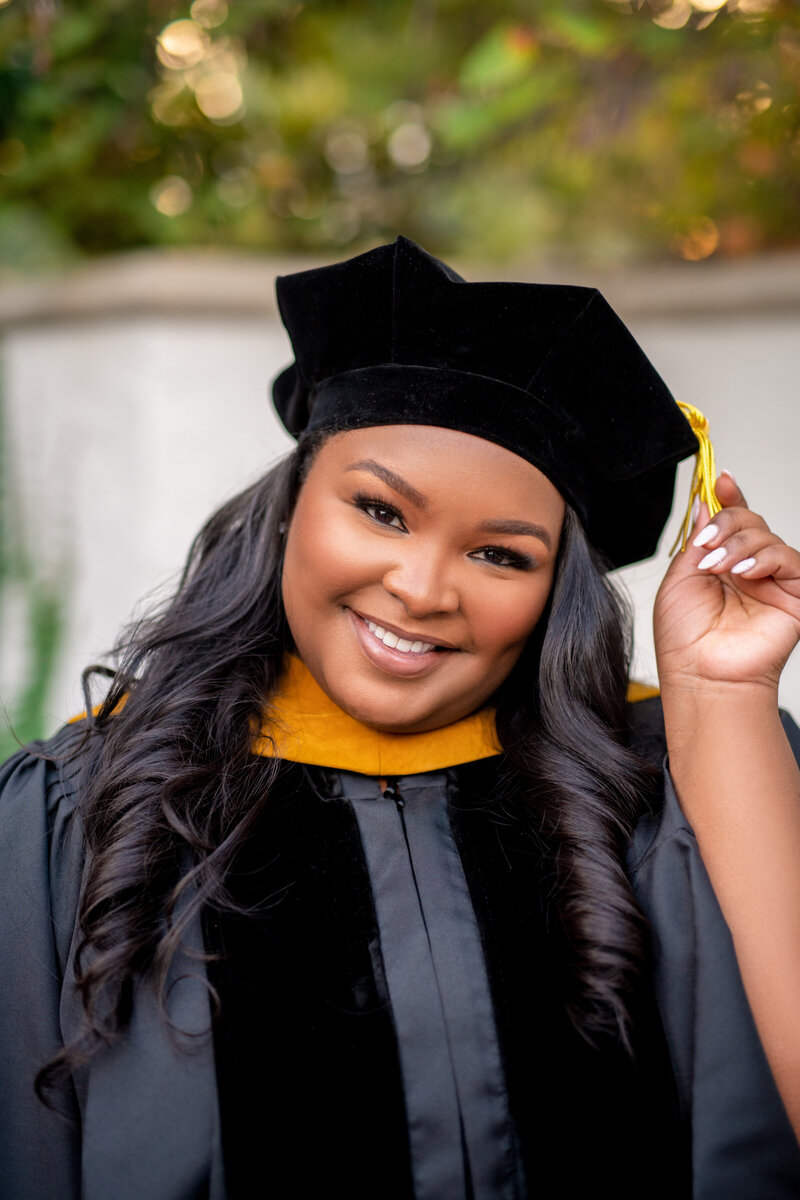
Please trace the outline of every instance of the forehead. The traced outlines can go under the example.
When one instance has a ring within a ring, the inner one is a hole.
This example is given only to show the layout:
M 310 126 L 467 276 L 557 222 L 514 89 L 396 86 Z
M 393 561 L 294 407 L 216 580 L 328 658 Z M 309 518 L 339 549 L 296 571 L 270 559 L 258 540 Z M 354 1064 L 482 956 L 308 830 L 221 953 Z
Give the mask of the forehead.
M 400 475 L 417 490 L 434 498 L 446 497 L 488 508 L 503 504 L 544 506 L 558 520 L 563 513 L 564 502 L 558 490 L 537 467 L 503 447 L 480 437 L 438 426 L 408 425 L 386 425 L 346 431 L 329 437 L 318 452 L 310 473 L 320 475 L 348 475 L 369 470 L 367 464 L 376 463 Z

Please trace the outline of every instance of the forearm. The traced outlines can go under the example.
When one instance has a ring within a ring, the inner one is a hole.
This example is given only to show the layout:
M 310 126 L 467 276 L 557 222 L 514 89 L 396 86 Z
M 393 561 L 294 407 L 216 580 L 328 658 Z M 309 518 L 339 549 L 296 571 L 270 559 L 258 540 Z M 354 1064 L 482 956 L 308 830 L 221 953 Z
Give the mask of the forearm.
M 684 811 L 695 832 L 700 851 L 732 935 L 742 978 L 764 1048 L 796 1133 L 800 1138 L 800 772 L 780 723 L 775 690 L 765 685 L 724 685 L 693 688 L 662 686 L 671 775 Z

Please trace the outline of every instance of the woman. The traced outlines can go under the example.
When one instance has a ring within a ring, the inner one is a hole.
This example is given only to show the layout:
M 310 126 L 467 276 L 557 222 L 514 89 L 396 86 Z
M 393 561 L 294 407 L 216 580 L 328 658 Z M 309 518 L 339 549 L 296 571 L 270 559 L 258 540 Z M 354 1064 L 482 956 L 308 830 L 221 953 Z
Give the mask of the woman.
M 729 475 L 714 483 L 701 418 L 688 420 L 603 298 L 588 289 L 468 283 L 403 238 L 351 261 L 279 280 L 279 301 L 297 359 L 274 383 L 277 410 L 300 446 L 284 464 L 215 514 L 199 536 L 175 599 L 132 637 L 100 710 L 9 763 L 3 773 L 5 925 L 11 943 L 0 1034 L 12 1106 L 0 1152 L 4 1196 L 163 1197 L 344 1194 L 441 1200 L 581 1195 L 606 1186 L 617 1196 L 792 1197 L 800 1186 L 800 1102 L 795 1068 L 800 846 L 797 768 L 776 708 L 777 674 L 800 634 L 800 558 L 751 513 Z M 657 699 L 627 704 L 627 627 L 604 571 L 652 553 L 670 507 L 675 464 L 699 448 L 706 454 L 701 505 L 686 552 L 675 557 L 657 602 L 656 629 L 666 738 Z

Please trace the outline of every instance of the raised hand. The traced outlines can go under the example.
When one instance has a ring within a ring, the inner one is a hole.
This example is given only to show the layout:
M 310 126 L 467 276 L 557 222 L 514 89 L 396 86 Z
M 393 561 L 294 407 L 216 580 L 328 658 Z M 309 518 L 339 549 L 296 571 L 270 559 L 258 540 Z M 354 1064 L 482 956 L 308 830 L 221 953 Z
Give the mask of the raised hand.
M 710 522 L 704 505 L 692 530 L 685 553 L 676 553 L 657 596 L 654 617 L 656 649 L 662 688 L 673 685 L 695 687 L 749 683 L 776 686 L 783 666 L 800 637 L 800 554 L 773 533 L 762 517 L 750 511 L 733 477 L 723 471 L 714 488 L 724 508 Z

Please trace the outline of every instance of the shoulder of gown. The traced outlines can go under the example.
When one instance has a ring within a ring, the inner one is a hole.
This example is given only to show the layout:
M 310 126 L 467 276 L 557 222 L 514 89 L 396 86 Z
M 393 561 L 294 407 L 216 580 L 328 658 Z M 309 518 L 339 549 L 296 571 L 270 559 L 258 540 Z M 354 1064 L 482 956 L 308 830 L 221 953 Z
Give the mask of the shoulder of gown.
M 21 749 L 0 770 L 0 938 L 4 977 L 0 993 L 0 1092 L 5 1107 L 0 1125 L 0 1195 L 13 1200 L 51 1200 L 57 1190 L 59 1200 L 100 1200 L 113 1193 L 117 1200 L 172 1200 L 203 1195 L 209 1200 L 224 1200 L 225 1190 L 220 1147 L 208 993 L 202 962 L 200 920 L 191 924 L 167 977 L 165 991 L 168 1022 L 164 1020 L 150 985 L 138 988 L 131 1018 L 121 1038 L 76 1074 L 77 1088 L 70 1084 L 57 1098 L 57 1114 L 39 1102 L 34 1090 L 35 1075 L 79 1029 L 81 1010 L 73 979 L 77 916 L 85 856 L 78 794 L 88 747 L 84 722 L 65 727 L 50 740 Z
M 64 1200 L 79 1196 L 80 1158 L 78 1108 L 74 1090 L 68 1086 L 56 1099 L 58 1114 L 43 1105 L 34 1092 L 35 1073 L 59 1051 L 63 1043 L 62 985 L 75 925 L 83 862 L 82 839 L 76 814 L 82 728 L 69 726 L 47 742 L 34 743 L 18 751 L 0 769 L 0 959 L 3 964 L 3 984 L 0 990 L 0 1091 L 6 1108 L 0 1126 L 0 1195 L 36 1198 L 52 1195 L 55 1178 Z
M 653 764 L 663 768 L 663 801 L 659 810 L 646 813 L 638 823 L 628 850 L 627 869 L 637 898 L 651 925 L 656 995 L 672 1059 L 682 1114 L 691 1127 L 694 1200 L 751 1200 L 755 1196 L 776 1200 L 800 1196 L 800 1152 L 761 1046 L 740 977 L 732 939 L 709 880 L 691 827 L 682 811 L 669 774 L 660 699 L 655 698 L 632 705 L 633 747 Z M 800 760 L 800 731 L 788 713 L 780 716 L 796 757 Z

